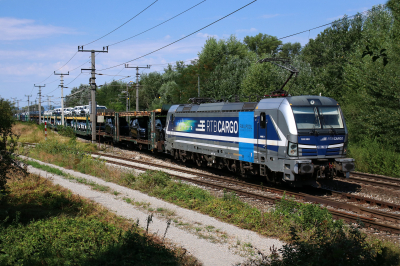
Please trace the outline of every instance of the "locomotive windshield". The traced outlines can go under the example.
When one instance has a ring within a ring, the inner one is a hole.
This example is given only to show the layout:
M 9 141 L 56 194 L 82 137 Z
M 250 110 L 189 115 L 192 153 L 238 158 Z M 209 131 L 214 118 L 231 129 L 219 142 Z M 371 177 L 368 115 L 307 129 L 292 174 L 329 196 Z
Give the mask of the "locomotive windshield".
M 339 128 L 343 128 L 343 121 L 338 106 L 330 107 L 296 107 L 292 106 L 292 108 L 296 123 L 298 129 L 317 129 L 328 128 L 326 129 L 332 128 L 334 129 Z

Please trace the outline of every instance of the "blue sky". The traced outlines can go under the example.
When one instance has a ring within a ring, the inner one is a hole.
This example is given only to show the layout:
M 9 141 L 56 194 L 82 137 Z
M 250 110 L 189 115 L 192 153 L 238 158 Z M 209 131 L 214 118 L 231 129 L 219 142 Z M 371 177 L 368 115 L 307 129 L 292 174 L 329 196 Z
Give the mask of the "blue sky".
M 60 101 L 59 76 L 50 75 L 55 71 L 65 73 L 70 71 L 70 75 L 65 77 L 65 83 L 70 89 L 64 89 L 64 95 L 69 93 L 71 88 L 88 83 L 89 75 L 80 71 L 81 68 L 90 68 L 89 63 L 83 64 L 89 60 L 90 53 L 77 53 L 69 63 L 60 69 L 77 51 L 78 45 L 84 45 L 101 37 L 127 21 L 156 0 L 129 1 L 119 0 L 112 1 L 72 0 L 68 1 L 30 0 L 0 0 L 0 96 L 8 100 L 15 96 L 20 100 L 20 106 L 27 106 L 27 95 L 33 95 L 30 100 L 37 98 L 38 88 L 34 88 L 34 84 L 47 85 L 42 90 L 43 95 L 54 95 L 53 100 Z M 168 64 L 178 60 L 187 61 L 195 59 L 208 37 L 225 38 L 233 34 L 242 39 L 248 35 L 252 36 L 261 33 L 282 37 L 328 23 L 345 15 L 351 15 L 370 9 L 373 5 L 384 4 L 387 0 L 305 0 L 301 1 L 289 0 L 274 1 L 268 0 L 259 0 L 223 20 L 181 41 L 155 53 L 132 62 L 130 66 L 140 66 L 151 65 L 150 71 L 162 71 Z M 100 70 L 126 62 L 157 49 L 199 29 L 251 2 L 251 0 L 207 0 L 196 7 L 174 19 L 148 32 L 124 42 L 110 46 L 108 53 L 103 53 L 96 56 L 96 69 Z M 203 1 L 201 0 L 159 0 L 146 10 L 123 26 L 107 36 L 83 48 L 101 50 L 104 46 L 109 45 L 125 39 L 150 28 Z M 116 80 L 129 75 L 134 76 L 134 69 L 126 69 L 122 66 L 98 72 L 109 75 L 98 76 L 96 81 L 98 85 L 111 81 L 114 74 Z M 303 46 L 310 38 L 314 38 L 324 29 L 321 28 L 282 40 L 286 42 L 300 42 Z

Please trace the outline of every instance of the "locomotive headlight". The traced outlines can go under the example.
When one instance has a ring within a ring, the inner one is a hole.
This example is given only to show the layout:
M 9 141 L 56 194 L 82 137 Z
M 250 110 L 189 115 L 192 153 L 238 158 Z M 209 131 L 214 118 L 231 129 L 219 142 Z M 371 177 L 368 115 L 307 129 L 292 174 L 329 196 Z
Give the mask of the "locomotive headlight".
M 288 145 L 288 155 L 291 156 L 298 156 L 298 147 L 297 143 L 295 143 L 289 142 Z
M 347 143 L 348 142 L 344 143 L 343 150 L 343 155 L 346 155 L 347 153 Z

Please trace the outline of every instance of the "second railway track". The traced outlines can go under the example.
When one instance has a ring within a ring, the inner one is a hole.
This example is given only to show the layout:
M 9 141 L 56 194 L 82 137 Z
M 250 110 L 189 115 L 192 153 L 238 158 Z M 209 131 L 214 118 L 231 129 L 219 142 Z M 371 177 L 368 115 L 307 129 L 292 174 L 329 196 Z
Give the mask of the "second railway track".
M 156 167 L 160 169 L 167 169 L 196 176 L 200 178 L 185 177 L 177 174 L 170 174 L 175 178 L 211 188 L 233 192 L 238 195 L 269 202 L 274 204 L 281 199 L 281 196 L 265 195 L 266 192 L 281 195 L 285 194 L 299 201 L 306 202 L 310 202 L 327 206 L 334 217 L 340 219 L 353 223 L 362 223 L 371 228 L 381 231 L 385 231 L 394 234 L 400 234 L 400 227 L 397 226 L 400 220 L 400 215 L 388 212 L 363 207 L 318 196 L 315 196 L 304 193 L 299 193 L 281 189 L 253 184 L 227 177 L 224 177 L 212 174 L 197 172 L 173 166 L 168 166 L 139 160 L 122 158 L 117 156 L 99 153 L 93 153 L 91 154 L 105 160 L 109 163 L 144 171 L 149 169 L 138 164 Z M 388 208 L 394 211 L 400 211 L 400 206 L 391 203 L 379 201 L 350 194 L 332 191 L 333 194 L 341 199 L 370 204 L 384 208 Z M 386 222 L 376 222 L 375 218 Z M 353 212 L 357 214 L 345 212 L 347 211 Z M 386 224 L 388 222 L 397 225 Z M 204 178 L 209 179 L 205 182 Z

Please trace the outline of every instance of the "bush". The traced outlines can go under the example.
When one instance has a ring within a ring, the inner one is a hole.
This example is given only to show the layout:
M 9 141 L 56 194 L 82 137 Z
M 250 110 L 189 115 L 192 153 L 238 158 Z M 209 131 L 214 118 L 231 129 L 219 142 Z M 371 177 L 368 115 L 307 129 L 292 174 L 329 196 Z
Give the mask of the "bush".
M 282 259 L 276 259 L 271 265 L 300 266 L 304 265 L 311 266 L 328 266 L 332 265 L 349 266 L 371 266 L 398 265 L 399 261 L 398 254 L 389 253 L 387 248 L 382 246 L 382 242 L 370 243 L 366 240 L 366 235 L 362 233 L 356 228 L 352 228 L 348 229 L 341 227 L 330 230 L 327 226 L 317 227 L 317 229 L 315 233 L 309 241 L 300 240 L 297 231 L 292 227 L 292 242 L 286 245 L 281 249 L 282 255 Z
M 73 128 L 65 126 L 59 125 L 58 124 L 57 129 L 58 133 L 63 136 L 69 137 L 73 139 L 76 139 L 76 136 L 74 132 Z
M 18 162 L 15 159 L 14 151 L 16 150 L 16 144 L 19 136 L 16 136 L 12 131 L 12 127 L 15 123 L 12 111 L 13 105 L 8 101 L 0 97 L 0 195 L 5 188 L 7 181 L 7 175 L 12 168 L 18 167 L 21 169 Z
M 277 203 L 275 209 L 274 214 L 278 216 L 293 227 L 300 231 L 305 232 L 309 231 L 313 232 L 315 228 L 319 228 L 322 226 L 330 229 L 331 230 L 335 230 L 344 226 L 342 220 L 334 221 L 331 214 L 326 208 L 322 208 L 318 205 L 314 204 L 306 204 L 302 203 L 289 199 L 290 200 L 285 199 L 285 194 L 281 201 Z
M 356 169 L 358 171 L 395 177 L 400 177 L 400 154 L 396 151 L 394 147 L 388 144 L 383 144 L 379 142 L 375 139 L 373 140 L 369 139 L 365 139 L 360 142 L 349 146 L 349 156 L 355 159 Z
M 78 147 L 76 142 L 75 141 L 71 141 L 66 143 L 60 142 L 55 139 L 48 139 L 47 141 L 37 144 L 35 148 L 36 150 L 45 152 L 51 154 L 62 154 L 66 155 L 68 154 L 83 155 L 83 152 L 82 147 Z
M 276 206 L 275 214 L 280 216 L 286 220 L 291 221 L 292 225 L 290 229 L 291 241 L 281 249 L 282 257 L 276 256 L 259 265 L 312 266 L 324 266 L 332 265 L 351 266 L 358 265 L 362 266 L 383 265 L 396 265 L 400 262 L 398 254 L 390 253 L 388 248 L 384 247 L 380 241 L 367 241 L 366 236 L 357 229 L 352 227 L 347 228 L 341 220 L 337 221 L 333 220 L 331 215 L 328 210 L 317 205 L 300 203 L 283 198 Z M 308 233 L 307 237 L 303 236 Z
M 146 172 L 142 174 L 139 177 L 141 178 L 136 179 L 136 183 L 135 186 L 139 188 L 141 187 L 146 188 L 151 190 L 155 188 L 162 188 L 166 187 L 169 183 L 171 179 L 170 175 L 164 172 L 160 171 L 146 171 Z
M 159 265 L 161 257 L 166 265 L 177 265 L 178 261 L 173 252 L 167 249 L 161 244 L 153 242 L 151 238 L 142 235 L 136 225 L 126 232 L 112 225 L 96 220 L 98 219 L 56 217 L 45 220 L 34 221 L 26 226 L 19 225 L 17 219 L 14 224 L 5 228 L 0 226 L 0 265 L 132 265 L 131 263 L 143 265 Z

